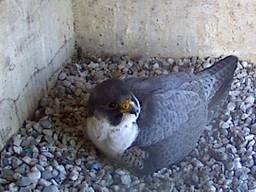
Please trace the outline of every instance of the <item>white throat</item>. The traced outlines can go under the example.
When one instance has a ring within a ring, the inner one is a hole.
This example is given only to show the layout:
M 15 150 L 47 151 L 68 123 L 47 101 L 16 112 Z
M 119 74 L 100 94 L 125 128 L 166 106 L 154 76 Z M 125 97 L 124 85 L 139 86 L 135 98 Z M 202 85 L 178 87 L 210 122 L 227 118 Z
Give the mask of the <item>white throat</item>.
M 131 146 L 132 142 L 133 143 L 137 136 L 139 131 L 136 121 L 138 117 L 133 114 L 124 114 L 122 120 L 120 124 L 116 126 L 111 125 L 108 120 L 108 119 L 101 117 L 97 117 L 93 116 L 88 118 L 87 121 L 87 134 L 94 144 L 101 150 L 106 154 L 110 156 L 114 156 L 122 154 L 127 148 Z

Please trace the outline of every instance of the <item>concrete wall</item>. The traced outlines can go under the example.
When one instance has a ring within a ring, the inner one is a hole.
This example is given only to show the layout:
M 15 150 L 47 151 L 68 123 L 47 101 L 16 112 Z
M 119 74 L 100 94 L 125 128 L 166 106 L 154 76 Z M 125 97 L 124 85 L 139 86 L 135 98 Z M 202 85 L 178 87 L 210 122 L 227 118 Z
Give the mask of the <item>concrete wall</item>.
M 43 0 L 0 0 L 0 148 L 2 148 L 7 139 L 18 129 L 24 119 L 31 115 L 38 103 L 38 101 L 47 90 L 54 83 L 54 79 L 58 70 L 61 66 L 73 53 L 74 40 L 73 36 L 73 18 L 71 0 L 53 0 L 47 1 Z
M 73 0 L 73 9 L 74 13 L 76 38 L 79 44 L 87 53 L 108 54 L 124 54 L 136 55 L 138 54 L 156 56 L 165 56 L 180 57 L 197 55 L 202 56 L 229 54 L 231 53 L 236 54 L 242 58 L 256 61 L 256 1 L 248 0 L 178 0 L 174 1 L 168 0 L 127 0 L 123 1 L 119 0 Z

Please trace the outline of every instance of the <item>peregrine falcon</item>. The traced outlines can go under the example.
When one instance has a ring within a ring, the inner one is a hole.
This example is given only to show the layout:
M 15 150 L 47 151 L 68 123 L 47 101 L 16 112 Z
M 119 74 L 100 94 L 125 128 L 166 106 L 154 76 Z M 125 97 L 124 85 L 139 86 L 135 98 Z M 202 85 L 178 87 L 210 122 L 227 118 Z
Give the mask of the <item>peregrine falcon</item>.
M 150 174 L 158 170 L 181 160 L 194 149 L 207 124 L 214 118 L 218 116 L 219 112 L 226 100 L 233 78 L 234 72 L 237 66 L 238 57 L 230 55 L 219 61 L 209 68 L 194 74 L 180 72 L 151 77 L 119 79 L 109 79 L 97 85 L 91 92 L 88 103 L 88 115 L 86 129 L 87 135 L 97 148 L 109 157 L 122 164 L 135 173 L 142 174 Z

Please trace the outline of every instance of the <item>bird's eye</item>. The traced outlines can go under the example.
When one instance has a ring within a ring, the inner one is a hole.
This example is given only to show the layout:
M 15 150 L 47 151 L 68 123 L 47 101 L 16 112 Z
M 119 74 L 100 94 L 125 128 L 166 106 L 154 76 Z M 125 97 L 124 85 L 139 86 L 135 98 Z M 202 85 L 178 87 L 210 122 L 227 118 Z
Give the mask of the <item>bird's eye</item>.
M 117 108 L 117 104 L 113 102 L 110 102 L 108 106 L 109 108 L 113 109 Z
M 124 104 L 123 107 L 125 110 L 129 109 L 129 104 Z

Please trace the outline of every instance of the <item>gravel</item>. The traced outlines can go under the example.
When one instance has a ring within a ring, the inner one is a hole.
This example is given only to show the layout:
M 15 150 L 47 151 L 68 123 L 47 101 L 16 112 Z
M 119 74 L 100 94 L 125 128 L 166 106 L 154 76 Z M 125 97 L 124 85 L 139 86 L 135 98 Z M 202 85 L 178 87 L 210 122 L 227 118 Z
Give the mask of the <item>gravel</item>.
M 55 185 L 50 185 L 45 187 L 44 186 L 43 192 L 59 192 L 59 190 L 57 186 Z
M 218 59 L 213 57 L 201 58 L 197 57 L 176 59 L 172 58 L 139 58 L 131 59 L 126 56 L 114 56 L 110 58 L 84 58 L 80 60 L 75 60 L 65 66 L 58 76 L 58 80 L 55 87 L 49 92 L 48 96 L 41 99 L 38 109 L 34 113 L 34 121 L 27 120 L 16 135 L 12 137 L 0 155 L 0 191 L 41 191 L 45 192 L 72 191 L 90 192 L 99 191 L 107 192 L 112 191 L 207 191 L 256 191 L 256 145 L 256 106 L 255 102 L 256 76 L 256 65 L 245 61 L 240 61 L 237 69 L 227 105 L 218 122 L 208 127 L 198 142 L 198 146 L 182 161 L 149 176 L 138 178 L 124 169 L 116 167 L 83 136 L 84 121 L 86 117 L 86 102 L 88 98 L 90 89 L 98 83 L 111 77 L 124 78 L 134 76 L 152 76 L 181 71 L 189 72 L 198 71 L 210 66 Z

